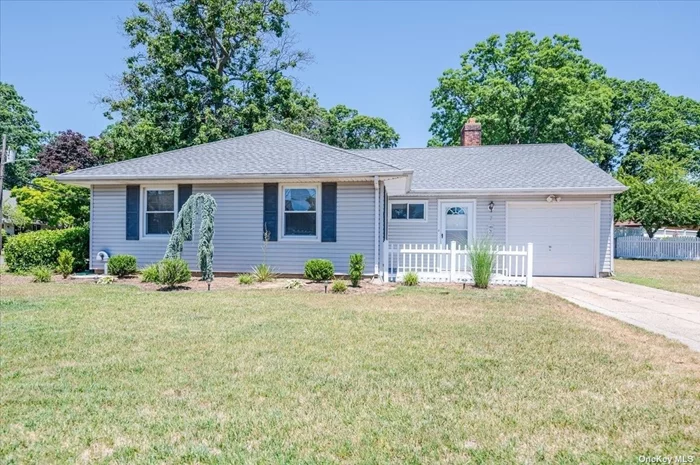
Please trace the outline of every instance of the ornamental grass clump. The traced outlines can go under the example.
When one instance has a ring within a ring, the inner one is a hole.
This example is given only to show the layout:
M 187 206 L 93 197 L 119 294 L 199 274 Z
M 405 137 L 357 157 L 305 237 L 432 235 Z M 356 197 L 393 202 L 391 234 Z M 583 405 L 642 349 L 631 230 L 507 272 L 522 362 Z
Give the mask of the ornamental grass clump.
M 189 282 L 191 278 L 191 273 L 188 265 L 185 260 L 178 258 L 171 258 L 169 259 L 163 259 L 158 265 L 159 273 L 158 284 L 166 285 L 169 289 L 175 287 L 175 285 Z
M 258 282 L 268 282 L 274 280 L 277 275 L 273 268 L 268 265 L 263 263 L 258 265 L 254 266 L 251 274 L 254 280 Z
M 158 283 L 159 279 L 159 271 L 158 264 L 152 264 L 141 270 L 141 281 L 148 283 Z
M 33 268 L 31 272 L 33 277 L 31 282 L 38 283 L 46 283 L 51 282 L 52 278 L 52 268 L 45 266 L 39 266 L 34 268 Z
M 469 255 L 475 287 L 483 289 L 488 288 L 496 255 L 491 241 L 487 238 L 478 240 L 471 246 Z
M 239 276 L 239 284 L 244 285 L 252 285 L 254 281 L 253 277 L 249 274 L 243 274 Z
M 419 282 L 419 277 L 417 273 L 415 272 L 409 272 L 404 274 L 403 278 L 402 283 L 405 286 L 417 286 Z
M 330 290 L 334 293 L 344 293 L 346 292 L 348 287 L 344 280 L 334 280 Z

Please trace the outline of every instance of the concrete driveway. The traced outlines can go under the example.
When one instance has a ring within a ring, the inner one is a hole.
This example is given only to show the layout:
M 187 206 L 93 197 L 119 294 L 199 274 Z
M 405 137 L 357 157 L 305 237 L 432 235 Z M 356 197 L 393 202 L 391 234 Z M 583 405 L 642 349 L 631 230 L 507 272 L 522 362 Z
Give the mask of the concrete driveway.
M 608 279 L 582 278 L 546 278 L 540 277 L 534 279 L 534 287 L 543 291 L 555 294 L 580 306 L 606 315 L 682 342 L 694 350 L 700 351 L 700 298 L 691 296 Z

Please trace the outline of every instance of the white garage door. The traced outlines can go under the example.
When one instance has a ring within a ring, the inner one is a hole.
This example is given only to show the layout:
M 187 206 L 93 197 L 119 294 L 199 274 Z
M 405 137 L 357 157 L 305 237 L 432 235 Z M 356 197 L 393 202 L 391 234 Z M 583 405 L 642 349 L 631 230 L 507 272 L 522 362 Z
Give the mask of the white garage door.
M 522 245 L 532 242 L 534 247 L 533 274 L 537 276 L 595 276 L 596 209 L 594 204 L 544 203 L 538 204 L 527 204 L 509 203 L 507 219 L 507 243 L 511 245 Z

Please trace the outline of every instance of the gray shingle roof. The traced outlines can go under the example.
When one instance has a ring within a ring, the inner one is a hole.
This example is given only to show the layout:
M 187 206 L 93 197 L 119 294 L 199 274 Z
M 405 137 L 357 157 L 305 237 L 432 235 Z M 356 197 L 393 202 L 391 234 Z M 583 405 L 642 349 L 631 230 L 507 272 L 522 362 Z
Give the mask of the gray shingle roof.
M 468 147 L 446 147 L 407 149 L 354 150 L 354 152 L 401 168 L 414 170 L 411 190 L 456 190 L 487 189 L 491 190 L 506 189 L 585 188 L 617 189 L 622 190 L 623 186 L 608 174 L 586 159 L 566 144 L 532 144 L 530 145 L 503 145 Z
M 94 179 L 199 178 L 229 178 L 260 175 L 306 175 L 376 173 L 394 173 L 401 170 L 384 162 L 376 161 L 365 156 L 276 130 L 269 130 L 243 136 L 109 164 L 68 173 L 57 176 L 56 180 L 75 181 Z
M 345 150 L 276 130 L 269 130 L 243 136 L 62 174 L 55 178 L 60 181 L 86 183 L 93 180 L 184 179 L 220 179 L 261 176 L 332 175 L 338 176 L 369 175 L 400 175 L 413 171 L 411 190 L 437 190 L 581 188 L 622 189 L 622 185 L 565 144 L 546 144 L 404 149 Z

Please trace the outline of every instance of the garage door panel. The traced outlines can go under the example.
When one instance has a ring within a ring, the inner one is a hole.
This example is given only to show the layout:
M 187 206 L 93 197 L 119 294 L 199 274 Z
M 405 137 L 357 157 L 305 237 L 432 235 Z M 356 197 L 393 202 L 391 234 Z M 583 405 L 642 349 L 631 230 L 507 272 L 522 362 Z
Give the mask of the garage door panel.
M 572 204 L 552 204 L 538 205 L 509 203 L 508 207 L 507 224 L 507 242 L 511 245 L 523 245 L 529 242 L 533 242 L 533 273 L 537 276 L 595 276 L 595 242 L 596 238 L 595 225 L 595 204 L 578 205 Z

